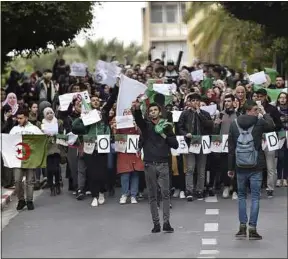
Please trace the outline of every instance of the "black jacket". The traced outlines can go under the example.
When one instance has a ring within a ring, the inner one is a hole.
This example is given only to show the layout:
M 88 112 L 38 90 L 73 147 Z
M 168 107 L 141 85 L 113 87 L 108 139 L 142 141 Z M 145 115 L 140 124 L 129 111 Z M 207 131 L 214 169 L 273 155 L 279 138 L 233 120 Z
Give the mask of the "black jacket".
M 213 134 L 213 128 L 214 124 L 210 115 L 208 112 L 202 110 L 201 109 L 199 114 L 196 112 L 189 109 L 182 112 L 179 119 L 178 124 L 178 131 L 180 135 L 186 136 L 186 134 L 190 133 L 193 135 L 209 135 Z M 189 147 L 190 143 L 191 139 L 185 137 L 186 142 Z M 195 120 L 197 120 L 196 124 Z M 196 134 L 192 133 L 196 132 Z
M 275 131 L 280 131 L 283 127 L 283 125 L 280 118 L 281 116 L 280 112 L 278 110 L 275 106 L 272 105 L 267 102 L 263 105 L 266 113 L 270 115 L 274 122 L 275 126 Z
M 237 119 L 238 124 L 243 130 L 247 130 L 249 128 L 253 125 L 255 125 L 253 129 L 252 134 L 254 141 L 255 148 L 258 152 L 258 162 L 256 167 L 251 169 L 242 169 L 240 170 L 255 171 L 262 171 L 266 166 L 266 162 L 264 154 L 262 150 L 262 137 L 263 133 L 272 132 L 275 130 L 273 121 L 271 117 L 266 113 L 263 118 L 259 119 L 257 117 L 249 115 L 240 115 Z M 237 140 L 240 134 L 235 121 L 233 121 L 230 127 L 230 130 L 228 138 L 228 171 L 235 171 L 236 167 L 236 161 L 235 152 Z
M 133 114 L 137 125 L 140 129 L 142 134 L 142 138 L 141 145 L 143 146 L 144 156 L 144 162 L 155 162 L 164 163 L 169 162 L 170 148 L 177 149 L 178 147 L 178 142 L 171 126 L 165 127 L 164 133 L 167 137 L 165 139 L 160 135 L 155 132 L 155 125 L 149 120 L 143 119 L 141 110 L 136 110 Z

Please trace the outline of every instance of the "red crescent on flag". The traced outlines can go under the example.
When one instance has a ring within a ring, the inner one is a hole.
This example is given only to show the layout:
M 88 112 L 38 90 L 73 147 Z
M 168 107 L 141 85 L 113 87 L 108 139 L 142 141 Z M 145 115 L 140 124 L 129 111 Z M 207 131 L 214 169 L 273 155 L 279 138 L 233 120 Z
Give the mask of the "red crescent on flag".
M 17 156 L 16 155 L 17 159 L 24 161 L 22 160 L 26 160 L 30 157 L 31 153 L 31 149 L 29 145 L 25 143 L 19 143 L 15 146 L 17 147 L 18 146 L 22 146 L 25 150 L 25 156 L 21 157 L 23 158 Z

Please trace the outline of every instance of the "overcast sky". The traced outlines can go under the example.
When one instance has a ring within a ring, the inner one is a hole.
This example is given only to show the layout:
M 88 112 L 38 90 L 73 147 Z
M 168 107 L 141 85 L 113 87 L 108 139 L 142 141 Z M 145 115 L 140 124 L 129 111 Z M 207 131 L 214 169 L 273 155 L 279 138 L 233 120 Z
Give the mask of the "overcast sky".
M 113 39 L 115 36 L 119 41 L 124 41 L 125 45 L 129 44 L 130 42 L 135 41 L 140 44 L 142 44 L 142 25 L 141 8 L 146 6 L 146 2 L 101 2 L 103 3 L 101 7 L 96 7 L 94 12 L 93 29 L 91 39 L 98 39 L 103 38 L 107 41 Z M 76 39 L 77 43 L 83 45 L 85 41 L 82 33 L 81 35 L 77 36 Z

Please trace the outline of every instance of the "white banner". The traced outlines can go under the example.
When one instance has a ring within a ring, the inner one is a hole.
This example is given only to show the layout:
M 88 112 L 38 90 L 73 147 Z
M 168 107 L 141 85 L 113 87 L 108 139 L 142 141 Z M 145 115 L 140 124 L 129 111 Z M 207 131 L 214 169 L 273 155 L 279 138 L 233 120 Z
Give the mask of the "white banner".
M 127 135 L 127 149 L 126 153 L 137 153 L 138 147 L 139 137 L 141 136 L 137 135 Z
M 98 153 L 110 153 L 110 135 L 98 135 L 97 138 L 97 147 Z

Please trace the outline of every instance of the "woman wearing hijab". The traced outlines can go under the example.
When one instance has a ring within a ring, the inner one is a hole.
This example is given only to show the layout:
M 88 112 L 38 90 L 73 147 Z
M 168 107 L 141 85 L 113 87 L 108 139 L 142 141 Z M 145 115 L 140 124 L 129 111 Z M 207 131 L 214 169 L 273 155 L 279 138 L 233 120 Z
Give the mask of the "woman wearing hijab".
M 17 112 L 19 107 L 17 100 L 17 98 L 16 94 L 11 92 L 11 93 L 8 94 L 5 100 L 2 104 L 2 106 L 6 105 L 7 103 L 11 108 L 11 112 L 13 116 L 16 115 Z
M 43 132 L 49 136 L 48 148 L 47 159 L 47 172 L 48 184 L 50 188 L 51 192 L 51 196 L 59 195 L 61 192 L 61 175 L 60 177 L 61 171 L 60 167 L 61 155 L 60 157 L 61 151 L 58 145 L 55 140 L 54 136 L 58 133 L 63 133 L 63 125 L 62 121 L 58 120 L 57 119 L 53 110 L 49 107 L 46 107 L 43 112 L 44 117 L 41 127 Z

